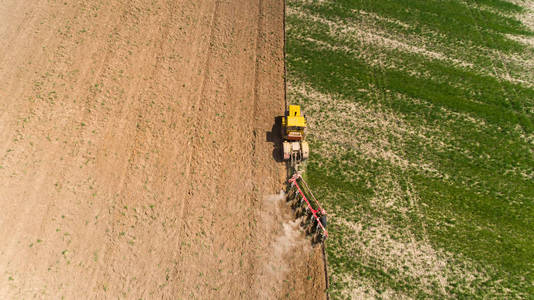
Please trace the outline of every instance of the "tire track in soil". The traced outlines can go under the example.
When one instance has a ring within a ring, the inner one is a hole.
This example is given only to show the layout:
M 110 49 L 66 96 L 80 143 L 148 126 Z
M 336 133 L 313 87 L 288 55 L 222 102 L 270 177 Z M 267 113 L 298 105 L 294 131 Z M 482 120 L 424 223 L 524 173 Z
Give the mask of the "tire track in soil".
M 219 9 L 220 11 L 220 1 L 215 1 L 213 11 L 211 14 L 211 21 L 209 27 L 208 40 L 206 47 L 203 71 L 204 75 L 202 76 L 200 88 L 200 95 L 195 99 L 191 108 L 193 117 L 192 124 L 194 124 L 191 133 L 190 143 L 188 142 L 189 153 L 185 172 L 186 178 L 190 178 L 194 172 L 194 166 L 192 169 L 192 164 L 196 159 L 195 154 L 198 154 L 202 149 L 199 137 L 201 134 L 198 129 L 202 122 L 201 107 L 207 103 L 205 103 L 208 96 L 207 88 L 207 84 L 211 74 L 211 63 L 215 38 Z M 180 209 L 179 218 L 182 221 L 180 225 L 182 232 L 191 230 L 186 220 L 184 220 L 184 212 L 185 208 L 190 206 L 187 200 L 188 199 L 192 198 L 195 192 L 193 187 L 191 185 L 186 191 L 183 196 L 182 204 Z M 179 271 L 187 268 L 186 263 L 181 263 L 184 265 L 177 267 L 175 271 L 179 274 L 177 278 L 181 281 L 185 280 L 183 273 Z

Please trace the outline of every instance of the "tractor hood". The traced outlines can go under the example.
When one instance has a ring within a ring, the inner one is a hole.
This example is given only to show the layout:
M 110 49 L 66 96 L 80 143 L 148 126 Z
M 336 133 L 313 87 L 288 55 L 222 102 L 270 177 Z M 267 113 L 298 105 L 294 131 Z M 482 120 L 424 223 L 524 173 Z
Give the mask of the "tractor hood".
M 304 117 L 300 116 L 290 116 L 288 117 L 287 118 L 287 125 L 285 126 L 292 127 L 306 127 L 306 121 Z

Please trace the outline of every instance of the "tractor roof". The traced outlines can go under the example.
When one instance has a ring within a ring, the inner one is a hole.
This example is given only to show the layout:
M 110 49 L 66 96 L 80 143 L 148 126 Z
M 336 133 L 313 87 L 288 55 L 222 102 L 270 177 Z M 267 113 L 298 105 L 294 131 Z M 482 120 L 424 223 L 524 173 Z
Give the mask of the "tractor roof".
M 301 116 L 300 111 L 300 106 L 298 105 L 289 105 L 289 110 L 288 115 L 294 117 L 299 117 Z

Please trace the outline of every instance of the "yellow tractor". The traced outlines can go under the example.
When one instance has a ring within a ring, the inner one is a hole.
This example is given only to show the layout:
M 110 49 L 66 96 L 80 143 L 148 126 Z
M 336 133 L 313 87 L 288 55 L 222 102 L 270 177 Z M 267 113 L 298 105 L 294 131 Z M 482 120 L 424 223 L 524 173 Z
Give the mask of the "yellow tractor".
M 294 166 L 302 161 L 307 159 L 309 155 L 309 144 L 304 140 L 305 136 L 306 121 L 305 117 L 301 113 L 300 105 L 289 105 L 289 108 L 282 119 L 281 133 L 283 140 L 283 158 L 290 161 L 292 166 Z

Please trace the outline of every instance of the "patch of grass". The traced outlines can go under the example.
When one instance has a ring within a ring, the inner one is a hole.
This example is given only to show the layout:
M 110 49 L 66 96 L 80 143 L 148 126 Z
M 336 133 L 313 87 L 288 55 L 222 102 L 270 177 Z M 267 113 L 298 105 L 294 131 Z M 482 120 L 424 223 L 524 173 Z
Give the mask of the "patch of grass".
M 472 45 L 481 46 L 504 51 L 520 51 L 526 47 L 505 37 L 502 34 L 518 34 L 529 35 L 533 33 L 516 19 L 493 12 L 474 8 L 462 1 L 452 0 L 441 1 L 435 0 L 409 0 L 400 2 L 393 0 L 383 0 L 379 1 L 367 0 L 354 1 L 350 0 L 342 0 L 338 1 L 327 1 L 322 4 L 313 4 L 309 2 L 291 2 L 295 5 L 307 7 L 324 15 L 340 17 L 350 21 L 362 11 L 369 13 L 374 13 L 387 18 L 400 20 L 413 26 L 414 33 L 422 33 L 428 29 L 441 33 L 444 39 L 459 41 Z M 478 1 L 481 3 L 499 7 L 504 12 L 519 12 L 524 10 L 520 7 L 511 3 L 505 5 L 503 1 Z
M 388 0 L 370 1 L 318 1 L 290 0 L 287 33 L 288 92 L 289 102 L 303 105 L 309 120 L 309 137 L 312 153 L 307 166 L 306 178 L 330 214 L 327 247 L 331 279 L 330 293 L 333 298 L 395 298 L 404 297 L 429 298 L 524 298 L 534 294 L 534 227 L 534 172 L 532 163 L 534 139 L 534 89 L 520 80 L 530 77 L 528 68 L 515 66 L 512 59 L 534 51 L 533 47 L 514 41 L 510 36 L 532 38 L 532 31 L 515 18 L 525 10 L 520 6 L 499 0 L 459 1 Z M 365 37 L 373 37 L 373 42 L 365 42 Z M 454 63 L 464 57 L 464 64 Z M 408 39 L 416 35 L 423 39 Z M 380 43 L 386 37 L 389 43 Z
M 469 71 L 450 68 L 445 63 L 425 60 L 415 56 L 406 56 L 407 64 L 413 66 L 415 62 L 420 61 L 419 67 L 424 67 L 435 78 L 419 78 L 404 71 L 383 69 L 379 67 L 371 66 L 343 52 L 317 48 L 312 42 L 302 41 L 289 41 L 289 46 L 292 50 L 290 55 L 291 71 L 293 75 L 304 80 L 325 93 L 334 94 L 341 94 L 358 102 L 359 90 L 378 84 L 380 89 L 399 93 L 415 99 L 422 99 L 428 103 L 426 107 L 412 102 L 402 101 L 389 101 L 382 103 L 404 114 L 410 114 L 415 117 L 419 116 L 423 113 L 432 113 L 426 109 L 431 104 L 433 109 L 442 107 L 461 113 L 467 113 L 508 129 L 504 134 L 512 130 L 518 124 L 528 133 L 534 132 L 534 125 L 531 112 L 534 104 L 534 90 L 504 82 L 499 82 L 492 77 L 479 75 Z M 385 80 L 375 83 L 377 73 Z M 292 57 L 299 57 L 299 63 L 292 63 Z M 438 117 L 430 115 L 429 121 L 434 121 Z M 457 87 L 451 84 L 458 82 L 461 86 Z M 357 79 L 352 74 L 358 74 Z

